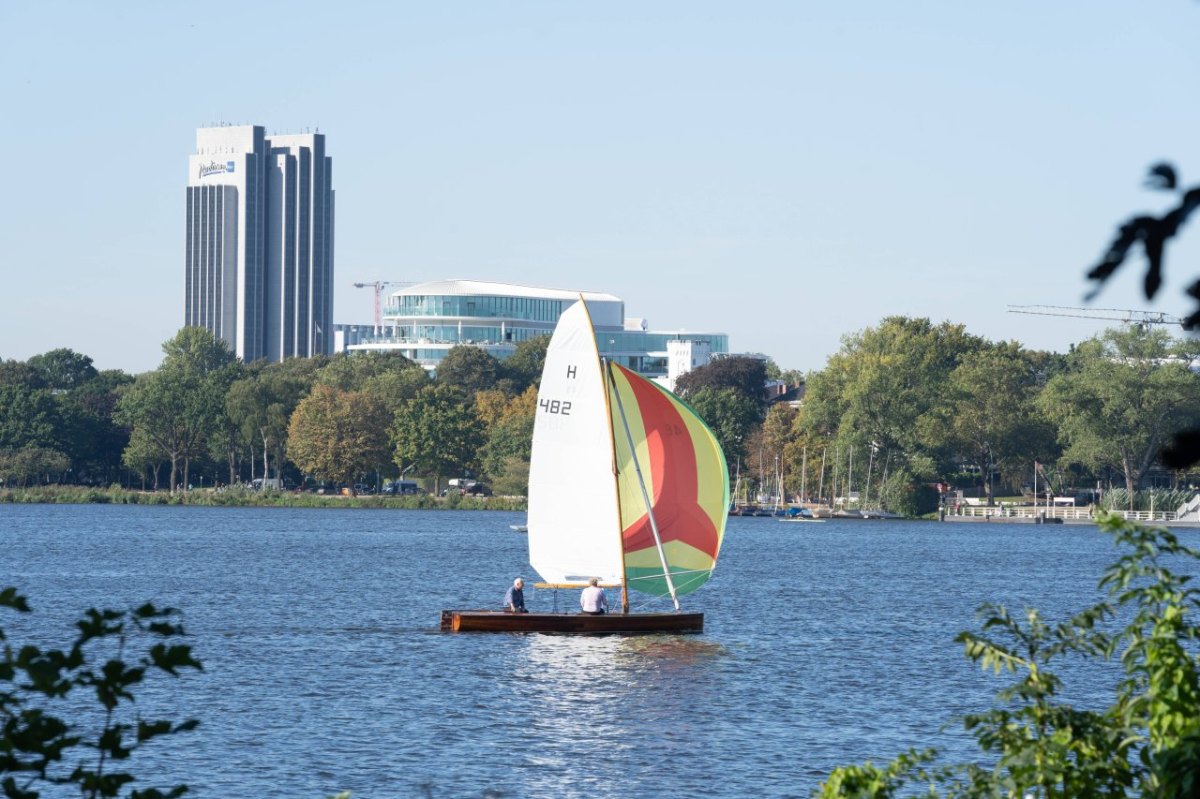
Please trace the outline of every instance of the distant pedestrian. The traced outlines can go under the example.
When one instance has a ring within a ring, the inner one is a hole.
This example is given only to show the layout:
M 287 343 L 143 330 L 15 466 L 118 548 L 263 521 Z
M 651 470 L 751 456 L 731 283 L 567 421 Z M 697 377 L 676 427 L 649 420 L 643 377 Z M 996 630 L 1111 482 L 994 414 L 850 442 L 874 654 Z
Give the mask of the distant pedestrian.
M 607 609 L 607 599 L 604 590 L 598 586 L 598 579 L 594 577 L 589 580 L 589 586 L 583 590 L 581 597 L 581 609 L 584 614 L 595 615 L 602 615 L 606 613 Z
M 506 612 L 521 613 L 526 613 L 528 612 L 525 606 L 523 594 L 523 579 L 519 577 L 514 580 L 513 584 L 507 591 L 504 600 L 504 604 Z

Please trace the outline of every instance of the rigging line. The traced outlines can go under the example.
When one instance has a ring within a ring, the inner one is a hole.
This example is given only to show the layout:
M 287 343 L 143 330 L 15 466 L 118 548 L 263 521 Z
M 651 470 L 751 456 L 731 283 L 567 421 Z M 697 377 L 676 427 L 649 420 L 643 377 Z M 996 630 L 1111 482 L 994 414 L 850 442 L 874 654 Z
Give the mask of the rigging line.
M 713 569 L 675 569 L 670 573 L 675 576 L 680 576 L 700 574 L 710 574 Z M 630 581 L 645 580 L 656 580 L 662 578 L 658 575 L 643 575 L 628 578 Z
M 621 574 L 621 599 L 622 613 L 629 613 L 628 570 L 622 524 L 620 519 L 621 493 L 614 426 L 611 424 L 612 416 L 611 399 L 608 390 L 603 391 L 605 407 L 605 418 L 610 422 L 608 426 L 608 438 L 613 489 L 618 510 L 616 529 L 616 535 L 620 552 Z M 598 344 L 596 344 L 596 356 L 602 379 L 609 372 L 608 359 L 599 355 Z M 579 302 L 583 303 L 583 310 L 591 326 L 591 318 L 583 294 L 579 293 Z
M 676 611 L 681 610 L 675 587 L 667 561 L 651 500 L 647 490 L 638 459 L 636 449 L 624 410 L 623 403 L 613 375 L 611 363 L 606 362 L 606 372 L 616 400 L 639 485 L 650 522 L 653 535 L 666 582 Z

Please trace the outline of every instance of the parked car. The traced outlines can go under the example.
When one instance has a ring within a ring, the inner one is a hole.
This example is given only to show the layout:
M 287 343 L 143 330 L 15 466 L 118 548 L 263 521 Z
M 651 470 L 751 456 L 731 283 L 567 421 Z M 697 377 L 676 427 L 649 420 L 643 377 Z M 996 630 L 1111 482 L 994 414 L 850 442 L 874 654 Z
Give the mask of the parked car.
M 484 484 L 474 480 L 454 478 L 448 481 L 448 487 L 441 492 L 443 497 L 453 494 L 479 496 L 490 496 L 491 492 Z

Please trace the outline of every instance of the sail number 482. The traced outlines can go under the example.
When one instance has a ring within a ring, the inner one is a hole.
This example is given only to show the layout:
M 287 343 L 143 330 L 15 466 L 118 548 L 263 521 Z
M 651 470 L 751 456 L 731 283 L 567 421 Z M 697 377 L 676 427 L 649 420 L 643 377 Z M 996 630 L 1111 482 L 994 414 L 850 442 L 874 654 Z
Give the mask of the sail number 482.
M 539 402 L 539 406 L 548 413 L 554 414 L 569 415 L 572 403 L 568 401 L 541 399 Z

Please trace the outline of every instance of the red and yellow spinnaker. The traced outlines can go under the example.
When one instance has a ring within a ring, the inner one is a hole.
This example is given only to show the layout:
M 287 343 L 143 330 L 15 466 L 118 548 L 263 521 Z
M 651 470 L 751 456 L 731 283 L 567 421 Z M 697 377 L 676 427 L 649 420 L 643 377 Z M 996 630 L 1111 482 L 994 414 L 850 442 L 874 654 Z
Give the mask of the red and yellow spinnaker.
M 716 563 L 726 523 L 729 503 L 728 468 L 721 448 L 711 430 L 684 402 L 652 381 L 618 365 L 610 364 L 609 405 L 613 426 L 625 574 L 630 588 L 660 597 L 670 594 L 634 462 L 636 456 L 677 594 L 694 591 L 707 580 Z

